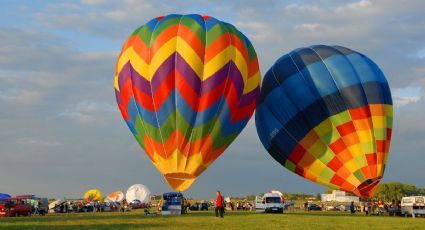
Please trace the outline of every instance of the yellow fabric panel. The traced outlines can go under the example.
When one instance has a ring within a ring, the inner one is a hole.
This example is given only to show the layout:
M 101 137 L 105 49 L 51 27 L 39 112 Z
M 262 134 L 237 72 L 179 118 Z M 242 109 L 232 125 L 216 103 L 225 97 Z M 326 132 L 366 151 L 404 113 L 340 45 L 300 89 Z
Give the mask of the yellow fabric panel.
M 117 73 L 114 77 L 114 87 L 117 91 L 121 91 L 120 90 L 118 79 L 118 77 Z
M 237 68 L 241 73 L 242 78 L 245 86 L 246 84 L 247 86 L 248 76 L 248 66 L 246 61 L 242 53 L 236 48 L 234 48 L 235 52 L 235 55 L 233 61 Z
M 229 46 L 226 48 L 218 54 L 207 63 L 204 64 L 204 70 L 203 75 L 199 75 L 203 77 L 202 81 L 206 80 L 214 74 L 220 69 L 228 63 L 233 58 L 235 50 L 236 50 L 233 46 Z
M 198 55 L 188 43 L 183 39 L 179 37 L 177 37 L 177 43 L 176 50 L 180 55 L 191 67 L 197 75 L 201 78 L 202 78 L 203 70 L 204 63 L 203 62 Z
M 119 59 L 117 63 L 117 67 L 118 73 L 122 70 L 123 66 L 129 61 L 130 61 L 132 66 L 137 73 L 138 73 L 147 80 L 149 80 L 148 77 L 149 65 L 137 54 L 133 48 L 134 47 L 129 47 L 128 49 L 123 52 Z
M 354 158 L 350 160 L 343 165 L 351 171 L 349 172 L 354 172 L 358 170 L 359 168 L 357 164 L 357 163 Z
M 168 58 L 175 52 L 176 48 L 177 37 L 174 37 L 162 45 L 151 58 L 151 62 L 149 68 L 149 73 L 147 77 L 148 82 L 149 80 L 150 82 L 155 73 L 162 64 Z M 134 63 L 133 66 L 135 66 Z
M 386 117 L 382 116 L 372 116 L 373 126 L 374 129 L 385 128 L 386 128 Z
M 323 164 L 324 163 L 319 160 L 315 160 L 308 169 L 308 171 L 309 171 L 317 177 L 319 177 L 322 170 L 326 167 L 327 167 L 327 166 Z
M 364 151 L 361 146 L 360 143 L 358 144 L 352 145 L 348 147 L 349 151 L 352 153 L 353 157 L 363 156 L 364 155 Z
M 254 75 L 247 80 L 247 84 L 245 86 L 244 84 L 244 89 L 243 94 L 249 93 L 250 92 L 256 88 L 257 88 L 261 79 L 261 76 L 260 71 L 257 71 Z
M 359 136 L 361 144 L 362 143 L 369 142 L 373 142 L 373 138 L 371 134 L 371 131 L 370 130 L 364 131 L 357 131 L 358 136 Z
M 350 176 L 346 178 L 346 181 L 353 185 L 357 187 L 357 186 L 361 184 L 361 182 L 357 179 L 359 178 L 356 178 L 352 173 Z

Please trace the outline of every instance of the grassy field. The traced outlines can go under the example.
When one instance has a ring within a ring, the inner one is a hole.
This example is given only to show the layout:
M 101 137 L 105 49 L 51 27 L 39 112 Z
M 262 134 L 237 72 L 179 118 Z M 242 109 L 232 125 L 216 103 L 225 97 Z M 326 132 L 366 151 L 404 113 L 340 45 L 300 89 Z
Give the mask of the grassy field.
M 0 229 L 186 229 L 285 229 L 300 229 L 304 230 L 311 229 L 363 229 L 425 229 L 425 218 L 384 217 L 372 216 L 365 216 L 360 213 L 353 216 L 347 213 L 339 212 L 287 212 L 283 214 L 259 214 L 252 212 L 227 212 L 224 219 L 215 218 L 212 212 L 196 212 L 181 216 L 145 216 L 142 210 L 125 213 L 99 213 L 64 214 L 62 215 L 56 214 L 43 217 L 34 217 L 0 218 Z

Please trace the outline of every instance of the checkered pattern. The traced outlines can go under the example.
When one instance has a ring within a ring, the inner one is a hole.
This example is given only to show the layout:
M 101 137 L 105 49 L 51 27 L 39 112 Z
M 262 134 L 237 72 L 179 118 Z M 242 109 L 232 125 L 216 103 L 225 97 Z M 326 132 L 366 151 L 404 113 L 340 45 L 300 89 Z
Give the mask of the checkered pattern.
M 388 155 L 391 137 L 392 125 L 392 105 L 378 104 L 370 104 L 370 105 L 354 109 L 350 109 L 330 117 L 322 122 L 308 133 L 298 144 L 289 156 L 285 166 L 299 175 L 307 178 L 312 181 L 320 183 L 326 186 L 353 192 L 355 194 L 363 197 L 368 196 L 373 192 L 384 171 Z

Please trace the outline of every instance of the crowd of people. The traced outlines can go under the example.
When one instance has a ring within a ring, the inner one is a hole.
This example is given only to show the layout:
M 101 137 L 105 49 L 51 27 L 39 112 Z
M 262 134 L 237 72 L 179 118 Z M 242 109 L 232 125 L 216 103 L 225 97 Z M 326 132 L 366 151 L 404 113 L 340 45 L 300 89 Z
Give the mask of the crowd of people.
M 124 200 L 121 202 L 104 202 L 96 201 L 88 202 L 81 200 L 75 201 L 65 201 L 58 204 L 52 209 L 57 213 L 67 213 L 90 212 L 116 212 L 118 211 L 123 212 L 127 211 L 131 208 L 143 208 L 144 206 L 133 207 Z

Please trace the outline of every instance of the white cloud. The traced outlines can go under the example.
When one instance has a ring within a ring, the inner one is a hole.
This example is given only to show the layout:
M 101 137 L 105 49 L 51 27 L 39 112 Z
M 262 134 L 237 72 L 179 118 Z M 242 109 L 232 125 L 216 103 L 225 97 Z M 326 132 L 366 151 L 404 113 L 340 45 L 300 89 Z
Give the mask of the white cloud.
M 296 24 L 295 29 L 300 30 L 313 31 L 317 31 L 315 30 L 320 29 L 321 25 L 322 24 L 317 23 L 313 23 L 309 24 L 310 23 L 304 23 L 306 24 L 297 25 Z
M 42 140 L 37 138 L 33 138 L 25 137 L 26 138 L 21 138 L 17 139 L 16 143 L 19 144 L 24 145 L 41 146 L 57 146 L 62 145 L 62 143 L 58 141 L 48 140 Z
M 32 90 L 18 89 L 14 88 L 16 89 L 12 89 L 0 90 L 0 100 L 7 103 L 17 105 L 15 106 L 34 105 L 38 103 L 39 103 L 42 98 L 41 94 L 39 92 Z
M 415 104 L 419 102 L 422 98 L 422 88 L 420 87 L 404 87 L 406 88 L 401 88 L 394 90 L 393 94 L 394 102 L 395 105 L 400 107 L 405 106 L 411 104 Z
M 348 3 L 347 5 L 342 7 L 342 9 L 345 8 L 347 8 L 355 10 L 361 10 L 365 8 L 370 7 L 372 6 L 372 2 L 369 0 L 360 0 L 360 1 L 352 3 Z M 339 9 L 341 9 L 340 7 Z
M 101 120 L 102 116 L 105 116 L 105 113 L 116 113 L 117 117 L 118 115 L 116 106 L 107 103 L 91 101 L 83 101 L 69 107 L 64 111 L 58 114 L 59 117 L 67 117 L 72 119 L 78 122 L 91 122 L 97 120 L 97 121 Z
M 414 96 L 408 97 L 409 96 L 404 97 L 400 97 L 396 96 L 394 98 L 394 104 L 397 106 L 405 106 L 410 104 L 414 104 L 418 102 L 422 98 L 418 96 Z

